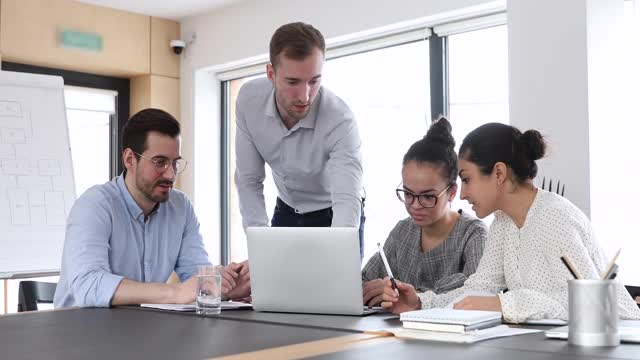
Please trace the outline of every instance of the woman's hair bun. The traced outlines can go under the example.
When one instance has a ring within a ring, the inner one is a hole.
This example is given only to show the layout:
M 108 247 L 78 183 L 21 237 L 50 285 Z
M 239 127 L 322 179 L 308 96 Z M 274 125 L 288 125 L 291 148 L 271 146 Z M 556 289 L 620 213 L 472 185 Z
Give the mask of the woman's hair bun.
M 546 148 L 546 144 L 543 137 L 539 131 L 535 130 L 528 130 L 520 136 L 519 141 L 523 154 L 530 160 L 534 161 L 540 159 L 545 156 Z
M 436 120 L 432 123 L 424 139 L 431 142 L 438 142 L 448 147 L 454 148 L 455 144 L 455 140 L 452 135 L 452 127 L 449 121 L 445 117 L 441 116 Z

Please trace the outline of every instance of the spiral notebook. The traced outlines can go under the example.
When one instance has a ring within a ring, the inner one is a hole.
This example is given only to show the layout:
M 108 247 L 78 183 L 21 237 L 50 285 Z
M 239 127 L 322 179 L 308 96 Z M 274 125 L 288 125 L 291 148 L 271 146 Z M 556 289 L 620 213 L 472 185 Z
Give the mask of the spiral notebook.
M 406 312 L 401 314 L 400 319 L 403 323 L 403 327 L 409 329 L 461 333 L 493 327 L 501 324 L 502 312 L 470 310 L 461 310 L 445 308 L 435 308 Z

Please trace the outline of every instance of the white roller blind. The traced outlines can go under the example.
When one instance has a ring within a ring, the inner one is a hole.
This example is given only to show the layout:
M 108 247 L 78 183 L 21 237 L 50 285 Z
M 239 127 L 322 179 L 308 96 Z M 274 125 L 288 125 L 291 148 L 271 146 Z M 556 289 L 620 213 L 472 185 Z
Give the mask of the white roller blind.
M 117 91 L 109 90 L 70 86 L 64 86 L 65 104 L 67 109 L 72 109 L 115 113 L 115 98 L 117 95 Z
M 402 44 L 427 39 L 431 34 L 430 28 L 421 28 L 394 34 L 373 36 L 369 35 L 365 38 L 354 38 L 346 40 L 340 40 L 328 45 L 326 57 L 328 59 L 345 56 Z M 225 81 L 255 75 L 265 72 L 265 67 L 269 60 L 267 53 L 265 55 L 229 65 L 229 70 L 222 70 L 217 72 L 216 76 L 221 81 Z
M 327 52 L 327 59 L 329 59 L 375 50 L 387 47 L 428 39 L 431 34 L 431 30 L 428 28 L 423 28 L 402 33 L 375 38 L 371 39 L 371 38 L 353 43 L 348 43 L 343 45 L 337 44 L 330 47 Z
M 507 24 L 507 17 L 505 12 L 498 13 L 445 23 L 434 27 L 420 26 L 401 30 L 364 33 L 361 35 L 349 36 L 327 43 L 327 59 L 345 56 L 421 40 L 426 40 L 434 33 L 440 36 L 446 36 L 458 33 Z M 269 60 L 268 53 L 245 60 L 227 64 L 216 69 L 217 80 L 224 81 L 265 73 L 265 67 Z
M 497 14 L 468 19 L 442 24 L 434 27 L 432 32 L 442 37 L 465 32 L 472 31 L 495 26 L 503 25 L 507 23 L 507 13 L 499 13 Z

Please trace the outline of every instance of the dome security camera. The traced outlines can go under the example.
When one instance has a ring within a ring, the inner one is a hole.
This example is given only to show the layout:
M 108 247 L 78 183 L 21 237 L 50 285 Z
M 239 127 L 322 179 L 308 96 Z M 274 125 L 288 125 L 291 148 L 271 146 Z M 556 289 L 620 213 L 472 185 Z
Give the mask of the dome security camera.
M 170 46 L 175 54 L 181 54 L 183 50 L 186 46 L 186 42 L 182 40 L 171 40 L 170 42 Z

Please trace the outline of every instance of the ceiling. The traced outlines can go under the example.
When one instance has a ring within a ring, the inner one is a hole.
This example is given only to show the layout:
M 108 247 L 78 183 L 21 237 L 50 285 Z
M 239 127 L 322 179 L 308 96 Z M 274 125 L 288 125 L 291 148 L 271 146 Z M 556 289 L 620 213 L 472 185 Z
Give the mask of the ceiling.
M 179 21 L 187 17 L 204 13 L 216 9 L 226 7 L 232 4 L 238 3 L 247 0 L 78 0 L 78 1 L 89 4 L 111 8 L 156 17 Z

